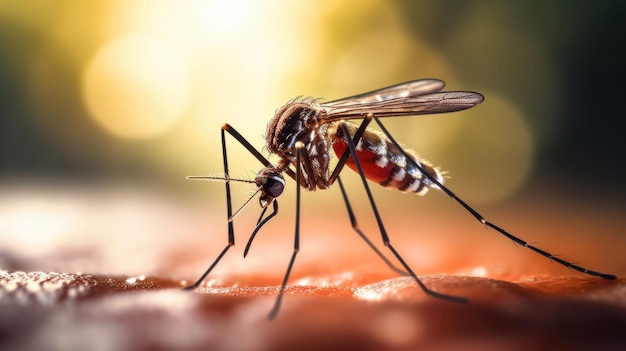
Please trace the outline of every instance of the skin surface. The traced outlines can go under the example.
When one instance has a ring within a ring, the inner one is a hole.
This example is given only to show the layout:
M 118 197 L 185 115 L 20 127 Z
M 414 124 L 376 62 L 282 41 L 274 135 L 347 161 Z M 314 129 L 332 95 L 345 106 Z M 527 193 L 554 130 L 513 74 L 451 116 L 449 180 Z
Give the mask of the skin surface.
M 278 350 L 358 349 L 363 350 L 620 350 L 626 346 L 626 285 L 623 259 L 619 254 L 623 241 L 605 242 L 624 223 L 618 211 L 593 211 L 573 203 L 556 211 L 550 201 L 521 200 L 518 207 L 492 212 L 515 229 L 525 227 L 536 236 L 545 235 L 544 248 L 552 247 L 593 268 L 619 275 L 615 282 L 586 276 L 555 264 L 494 234 L 449 207 L 423 213 L 418 232 L 438 235 L 403 235 L 409 221 L 404 213 L 384 213 L 393 242 L 430 289 L 471 299 L 465 306 L 427 297 L 409 277 L 400 277 L 381 262 L 352 231 L 343 212 L 323 223 L 304 219 L 301 249 L 280 312 L 274 321 L 268 319 L 290 253 L 292 220 L 288 209 L 257 238 L 246 260 L 240 255 L 257 213 L 241 214 L 237 244 L 203 286 L 192 292 L 180 290 L 200 275 L 225 244 L 222 208 L 207 216 L 205 206 L 143 194 L 122 194 L 109 204 L 96 201 L 103 208 L 92 224 L 54 241 L 32 253 L 35 247 L 9 245 L 0 255 L 3 270 L 0 274 L 0 346 L 10 350 L 53 349 L 73 350 L 96 349 L 134 350 L 155 349 Z M 101 223 L 103 236 L 81 241 L 94 223 Z M 380 240 L 365 215 L 362 224 L 377 246 Z M 607 234 L 601 242 L 578 234 L 594 231 Z M 570 242 L 550 238 L 550 232 L 568 232 Z M 116 216 L 138 219 L 137 225 L 122 220 L 123 226 L 114 226 Z M 128 211 L 106 217 L 125 202 Z M 531 217 L 535 221 L 516 223 L 515 216 Z M 100 199 L 96 193 L 82 199 Z M 59 205 L 54 195 L 49 203 Z

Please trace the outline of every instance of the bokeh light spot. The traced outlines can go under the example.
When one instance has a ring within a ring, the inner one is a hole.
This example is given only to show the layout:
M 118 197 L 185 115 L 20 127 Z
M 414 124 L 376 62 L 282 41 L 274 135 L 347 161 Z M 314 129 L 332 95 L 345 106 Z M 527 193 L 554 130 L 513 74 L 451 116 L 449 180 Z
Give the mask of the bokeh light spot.
M 85 71 L 83 81 L 83 91 L 86 104 L 93 119 L 108 132 L 118 137 L 136 139 L 151 138 L 162 134 L 174 125 L 184 113 L 187 105 L 189 86 L 189 76 L 185 62 L 174 47 L 165 42 L 145 36 L 134 35 L 121 38 L 105 44 L 95 55 Z
M 465 126 L 459 129 L 460 134 L 449 147 L 458 151 L 450 165 L 445 166 L 449 171 L 451 178 L 448 183 L 452 188 L 461 192 L 465 198 L 474 203 L 490 203 L 498 201 L 511 194 L 524 184 L 532 168 L 535 152 L 535 137 L 527 122 L 524 113 L 516 106 L 496 93 L 492 92 L 485 92 L 488 97 L 481 108 L 465 113 L 474 116 L 463 119 Z

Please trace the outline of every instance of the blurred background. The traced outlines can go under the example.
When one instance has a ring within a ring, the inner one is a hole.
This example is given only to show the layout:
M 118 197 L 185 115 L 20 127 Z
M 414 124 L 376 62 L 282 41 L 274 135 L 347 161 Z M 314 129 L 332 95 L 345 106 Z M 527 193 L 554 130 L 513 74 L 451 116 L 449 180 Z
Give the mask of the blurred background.
M 623 113 L 621 107 L 624 53 L 619 45 L 626 5 L 613 1 L 578 2 L 562 1 L 285 1 L 217 0 L 187 1 L 0 1 L 0 105 L 2 109 L 0 163 L 0 240 L 6 268 L 93 270 L 112 273 L 155 272 L 177 275 L 171 262 L 189 257 L 199 260 L 183 274 L 198 274 L 226 242 L 223 184 L 186 181 L 184 176 L 222 173 L 220 127 L 227 121 L 265 154 L 263 134 L 276 108 L 298 95 L 335 99 L 418 78 L 438 78 L 447 82 L 446 89 L 478 91 L 487 99 L 475 109 L 452 114 L 386 119 L 386 124 L 396 138 L 448 173 L 450 188 L 500 225 L 533 234 L 532 239 L 605 268 L 625 269 L 617 257 L 625 224 L 623 219 L 626 169 Z M 458 252 L 477 237 L 457 233 L 483 229 L 440 193 L 423 199 L 375 187 L 380 209 L 401 242 L 425 245 L 440 240 L 441 251 Z M 304 195 L 305 228 L 312 233 L 302 240 L 315 247 L 344 252 L 335 231 L 351 231 L 337 190 Z M 265 235 L 284 242 L 284 255 L 276 259 L 281 268 L 287 262 L 293 222 L 293 184 L 281 200 L 281 216 Z M 251 179 L 261 165 L 233 141 L 229 147 L 232 176 Z M 240 247 L 259 213 L 255 199 L 241 217 Z M 358 210 L 367 211 L 368 207 L 356 177 L 346 174 Z M 432 248 L 419 254 L 421 265 L 436 267 L 439 261 L 427 261 L 440 252 Z M 250 195 L 250 186 L 234 187 L 236 208 Z M 270 249 L 275 242 L 258 239 L 259 250 Z M 519 252 L 506 241 L 504 258 Z M 362 213 L 362 221 L 372 224 L 369 212 Z M 420 226 L 420 236 L 405 230 Z M 495 236 L 484 235 L 481 248 Z M 329 212 L 327 203 L 336 204 L 337 209 Z M 594 250 L 584 248 L 592 242 L 598 249 Z

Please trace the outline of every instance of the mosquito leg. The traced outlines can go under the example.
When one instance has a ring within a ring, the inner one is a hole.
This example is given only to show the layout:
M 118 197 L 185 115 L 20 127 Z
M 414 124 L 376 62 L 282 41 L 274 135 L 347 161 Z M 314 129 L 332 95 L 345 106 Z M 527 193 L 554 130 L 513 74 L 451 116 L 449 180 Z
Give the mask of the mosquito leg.
M 335 180 L 339 175 L 339 174 L 345 165 L 350 155 L 349 149 L 346 149 L 339 159 L 329 179 L 329 184 L 333 184 Z M 353 137 L 353 143 L 356 145 L 361 138 L 372 119 L 370 116 L 366 116 Z
M 266 167 L 272 165 L 269 161 L 237 131 L 227 123 L 222 126 L 222 130 L 227 131 L 232 136 L 253 155 Z M 295 174 L 290 168 L 285 169 L 285 173 L 289 175 L 293 179 L 295 179 Z
M 232 218 L 232 203 L 231 196 L 230 183 L 227 179 L 225 183 L 227 209 L 228 237 L 228 243 L 211 265 L 209 267 L 195 283 L 183 289 L 188 290 L 193 290 L 197 288 L 219 262 L 230 248 L 235 245 L 234 230 L 233 222 L 229 219 Z M 225 137 L 225 132 L 230 126 L 228 125 L 224 125 L 221 130 L 221 136 L 223 160 L 224 172 L 225 176 L 228 177 L 229 173 L 228 161 Z M 248 148 L 242 141 L 246 141 L 240 135 L 240 138 L 234 137 Z
M 278 201 L 274 199 L 273 204 L 273 209 L 272 213 L 265 218 L 263 220 L 263 215 L 264 215 L 267 209 L 267 207 L 264 208 L 259 219 L 255 228 L 248 241 L 243 254 L 244 258 L 246 257 L 251 246 L 253 240 L 258 232 L 261 228 L 263 226 L 273 217 L 277 214 L 278 210 Z
M 373 117 L 379 126 L 381 130 L 394 145 L 402 152 L 408 163 L 415 167 L 431 182 L 441 189 L 445 193 L 464 208 L 477 220 L 484 225 L 493 229 L 516 243 L 533 251 L 551 260 L 571 269 L 590 275 L 612 280 L 616 279 L 616 275 L 602 273 L 584 268 L 564 260 L 550 253 L 540 249 L 515 236 L 498 226 L 488 221 L 480 214 L 466 203 L 440 182 L 422 169 L 403 149 L 395 140 L 380 121 L 377 117 Z
M 243 256 L 244 258 L 246 257 L 252 242 L 258 231 L 263 224 L 268 220 L 263 221 L 262 225 L 261 223 L 265 214 L 267 210 L 267 207 L 264 207 L 260 215 L 254 230 L 251 235 L 248 241 L 244 250 Z M 268 217 L 273 217 L 273 214 Z
M 401 264 L 402 266 L 423 290 L 427 295 L 452 302 L 461 303 L 467 303 L 468 299 L 463 297 L 455 296 L 439 293 L 428 288 L 417 276 L 401 256 L 396 250 L 391 243 L 377 208 L 369 187 L 359 159 L 356 155 L 355 145 L 351 138 L 346 138 L 348 146 L 353 157 L 354 162 L 360 176 L 374 214 L 379 228 L 384 245 L 387 247 Z M 341 121 L 339 125 L 345 136 L 349 135 L 347 128 Z
M 333 184 L 335 180 L 338 180 L 343 199 L 346 206 L 352 227 L 355 231 L 368 245 L 392 270 L 401 275 L 409 275 L 408 273 L 392 264 L 369 239 L 361 230 L 359 226 L 353 211 L 346 192 L 339 175 L 340 172 L 343 168 L 350 154 L 349 149 L 346 149 L 340 158 L 330 178 L 329 183 Z M 357 144 L 372 119 L 368 116 L 363 121 L 353 137 L 353 143 Z
M 401 275 L 410 275 L 407 272 L 397 267 L 387 259 L 369 239 L 362 231 L 359 226 L 353 211 L 343 184 L 340 177 L 337 177 L 337 179 L 348 214 L 353 229 L 366 243 L 393 271 Z
M 278 294 L 274 305 L 269 315 L 269 319 L 274 319 L 279 311 L 289 277 L 299 249 L 300 223 L 301 185 L 300 186 L 301 168 L 300 163 L 302 158 L 302 154 L 304 149 L 304 144 L 301 142 L 296 142 L 295 146 L 296 150 L 296 181 L 297 185 L 296 190 L 296 217 L 295 222 L 294 245 L 294 249 Z
M 222 140 L 224 144 L 224 131 L 228 132 L 235 139 L 260 161 L 266 167 L 272 164 L 255 148 L 237 131 L 230 125 L 227 123 L 222 126 Z

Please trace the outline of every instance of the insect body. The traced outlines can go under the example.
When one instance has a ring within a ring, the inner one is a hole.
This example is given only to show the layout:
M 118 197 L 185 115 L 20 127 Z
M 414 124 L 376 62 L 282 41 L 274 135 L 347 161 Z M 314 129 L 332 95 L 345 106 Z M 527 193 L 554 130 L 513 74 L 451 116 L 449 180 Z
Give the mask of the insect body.
M 383 186 L 399 190 L 403 192 L 411 192 L 424 196 L 430 187 L 438 187 L 422 174 L 422 170 L 441 183 L 445 181 L 439 171 L 428 162 L 419 158 L 409 150 L 404 150 L 419 167 L 414 167 L 412 163 L 408 163 L 403 153 L 381 133 L 374 130 L 366 129 L 365 133 L 355 148 L 357 157 L 360 161 L 366 178 Z M 348 148 L 348 139 L 339 132 L 333 146 L 335 154 L 342 155 Z M 350 134 L 348 137 L 352 138 L 356 132 L 358 126 L 349 122 L 345 122 L 346 127 Z M 346 162 L 346 166 L 358 172 L 354 159 L 350 156 Z
M 209 268 L 189 289 L 197 288 L 235 242 L 232 219 L 248 204 L 249 200 L 233 214 L 229 182 L 235 181 L 255 183 L 263 210 L 244 251 L 246 256 L 254 238 L 263 225 L 278 213 L 278 199 L 285 187 L 284 173 L 299 184 L 296 190 L 296 215 L 294 235 L 294 249 L 273 309 L 270 313 L 270 318 L 275 317 L 279 310 L 286 286 L 299 249 L 300 219 L 300 188 L 312 191 L 326 189 L 338 182 L 353 229 L 385 263 L 398 273 L 411 276 L 426 294 L 437 298 L 460 303 L 468 302 L 466 298 L 444 294 L 430 289 L 421 281 L 391 243 L 366 179 L 387 187 L 423 195 L 431 188 L 439 189 L 452 198 L 481 223 L 514 241 L 558 263 L 580 272 L 608 279 L 616 279 L 614 275 L 592 271 L 559 258 L 532 245 L 490 222 L 443 185 L 443 178 L 439 171 L 429 163 L 399 145 L 378 118 L 394 116 L 406 116 L 460 111 L 475 106 L 483 101 L 483 95 L 472 92 L 441 92 L 444 82 L 434 79 L 425 79 L 407 82 L 342 99 L 323 103 L 314 99 L 300 97 L 290 101 L 278 110 L 268 126 L 266 134 L 266 146 L 270 153 L 278 157 L 278 162 L 273 164 L 259 152 L 240 134 L 228 124 L 224 125 L 221 132 L 224 169 L 224 177 L 194 176 L 189 179 L 225 180 L 228 223 L 228 243 Z M 359 227 L 339 174 L 346 165 L 359 174 L 377 222 L 382 241 L 399 264 L 399 269 L 377 249 Z M 264 165 L 253 181 L 230 178 L 225 138 L 225 132 L 229 133 Z M 332 148 L 340 159 L 331 167 Z M 367 127 L 372 120 L 377 123 L 381 132 Z M 271 204 L 273 209 L 269 216 L 264 215 Z M 354 119 L 362 120 L 359 125 L 349 121 Z

